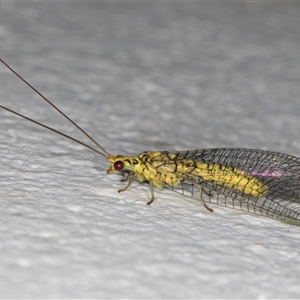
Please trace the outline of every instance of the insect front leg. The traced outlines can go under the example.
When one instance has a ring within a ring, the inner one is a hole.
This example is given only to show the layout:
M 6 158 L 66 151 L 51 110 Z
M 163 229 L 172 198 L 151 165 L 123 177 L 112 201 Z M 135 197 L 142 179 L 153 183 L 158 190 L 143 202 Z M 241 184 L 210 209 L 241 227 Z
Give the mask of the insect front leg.
M 130 179 L 131 176 L 133 175 L 132 172 L 129 172 L 126 177 L 120 180 L 121 182 L 125 182 Z
M 132 183 L 135 178 L 136 177 L 134 172 L 130 172 L 124 180 L 120 180 L 122 181 L 126 181 L 129 180 L 128 183 L 125 188 L 118 190 L 119 193 L 124 191 L 128 189 Z
M 128 183 L 125 188 L 118 190 L 119 193 L 125 191 L 129 188 L 136 176 L 134 172 L 130 172 L 126 177 L 126 178 L 121 180 L 121 181 L 125 181 L 129 180 Z M 154 197 L 154 191 L 153 184 L 150 180 L 149 184 L 151 196 L 151 200 L 145 204 L 149 205 L 153 202 L 155 198 Z

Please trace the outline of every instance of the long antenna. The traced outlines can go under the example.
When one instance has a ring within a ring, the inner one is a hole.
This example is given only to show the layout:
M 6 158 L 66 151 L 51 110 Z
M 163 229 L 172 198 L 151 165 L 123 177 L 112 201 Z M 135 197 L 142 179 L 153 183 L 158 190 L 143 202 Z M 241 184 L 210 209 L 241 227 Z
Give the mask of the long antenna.
M 0 108 L 1 108 L 10 112 L 25 119 L 49 130 L 54 132 L 71 140 L 76 142 L 93 151 L 106 158 L 108 158 L 107 155 L 92 147 L 87 144 L 80 141 L 72 137 L 57 130 L 41 123 L 30 118 L 14 111 L 8 108 L 1 105 L 0 104 Z
M 0 58 L 0 61 L 11 71 L 28 86 L 35 92 L 50 105 L 64 117 L 78 129 L 96 145 L 103 151 L 102 156 L 106 157 L 110 156 L 110 153 L 104 148 L 94 139 L 84 130 L 78 125 L 69 117 L 64 113 L 49 100 L 41 93 L 28 82 L 13 69 L 6 63 Z M 2 108 L 28 120 L 32 122 L 59 134 L 79 143 L 96 152 L 100 154 L 100 152 L 91 147 L 86 144 L 79 141 L 56 130 L 31 119 L 26 117 L 26 116 L 19 114 L 5 107 L 1 106 L 0 107 Z

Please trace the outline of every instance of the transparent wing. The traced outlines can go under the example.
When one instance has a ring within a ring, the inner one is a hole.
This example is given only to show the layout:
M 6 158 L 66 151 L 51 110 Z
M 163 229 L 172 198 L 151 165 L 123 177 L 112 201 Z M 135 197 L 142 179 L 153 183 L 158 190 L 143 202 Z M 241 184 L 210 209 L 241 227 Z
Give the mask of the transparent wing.
M 219 148 L 217 149 L 205 149 L 186 151 L 182 151 L 174 153 L 168 153 L 170 157 L 176 157 L 173 161 L 185 159 L 191 159 L 196 162 L 201 162 L 209 164 L 219 164 L 227 167 L 236 168 L 243 171 L 246 175 L 250 175 L 256 178 L 267 186 L 268 190 L 264 197 L 255 197 L 216 182 L 186 176 L 181 186 L 171 188 L 182 194 L 199 199 L 199 187 L 204 190 L 203 195 L 207 202 L 260 214 L 270 217 L 283 219 L 300 220 L 300 159 L 296 157 L 275 152 L 240 148 Z

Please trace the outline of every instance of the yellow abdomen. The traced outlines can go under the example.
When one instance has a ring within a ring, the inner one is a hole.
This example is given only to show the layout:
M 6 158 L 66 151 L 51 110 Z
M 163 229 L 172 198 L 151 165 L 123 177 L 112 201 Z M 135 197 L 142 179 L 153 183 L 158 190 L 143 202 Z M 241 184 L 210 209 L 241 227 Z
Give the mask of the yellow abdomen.
M 228 187 L 234 190 L 237 190 L 245 194 L 250 195 L 257 197 L 261 197 L 265 196 L 268 190 L 267 186 L 258 179 L 250 175 L 245 174 L 245 172 L 237 168 L 224 166 L 219 164 L 211 163 L 196 163 L 197 166 L 191 174 L 202 177 L 206 181 L 214 182 L 223 186 Z

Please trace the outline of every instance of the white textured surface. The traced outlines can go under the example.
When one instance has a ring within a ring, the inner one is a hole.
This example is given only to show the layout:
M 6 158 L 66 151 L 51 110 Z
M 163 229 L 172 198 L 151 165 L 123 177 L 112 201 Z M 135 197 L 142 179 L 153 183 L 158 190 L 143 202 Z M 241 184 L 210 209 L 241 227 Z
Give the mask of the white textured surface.
M 298 3 L 224 3 L 143 3 L 22 3 L 2 3 L 0 7 L 1 57 L 75 120 L 113 154 L 132 154 L 147 150 L 172 150 L 217 147 L 242 147 L 266 149 L 300 155 L 299 133 L 300 57 L 299 19 L 300 7 Z M 201 205 L 165 190 L 156 193 L 157 201 L 150 207 L 144 205 L 149 199 L 148 187 L 135 182 L 128 192 L 119 195 L 116 190 L 123 186 L 118 175 L 106 175 L 107 162 L 82 147 L 9 114 L 0 111 L 0 151 L 1 155 L 0 202 L 0 298 L 261 298 L 299 298 L 300 258 L 300 229 L 279 222 L 218 207 L 213 214 L 205 211 Z M 1 103 L 80 139 L 81 135 L 15 77 L 0 66 Z

